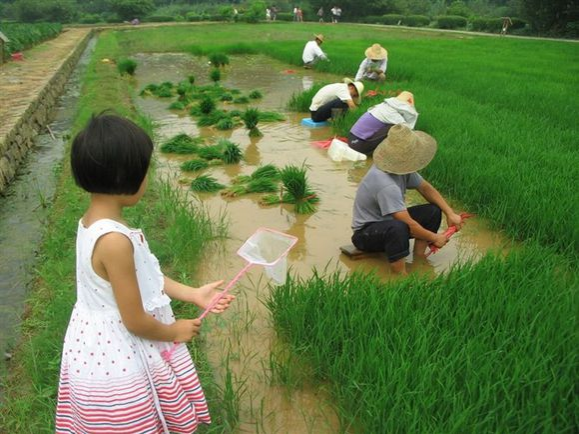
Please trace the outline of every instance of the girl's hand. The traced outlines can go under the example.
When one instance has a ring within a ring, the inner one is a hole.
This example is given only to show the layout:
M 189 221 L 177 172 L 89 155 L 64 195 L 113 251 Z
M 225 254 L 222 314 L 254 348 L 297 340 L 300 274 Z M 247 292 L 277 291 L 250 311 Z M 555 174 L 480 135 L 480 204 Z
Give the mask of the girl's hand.
M 221 291 L 217 290 L 217 287 L 223 283 L 223 279 L 219 281 L 213 282 L 202 286 L 197 289 L 197 304 L 200 308 L 205 309 L 209 306 L 214 299 L 221 294 Z M 230 304 L 235 298 L 235 296 L 230 294 L 225 294 L 211 310 L 212 313 L 220 313 L 224 311 L 228 308 Z
M 181 319 L 172 324 L 175 333 L 174 342 L 188 342 L 192 340 L 192 338 L 198 336 L 201 325 L 201 320 L 197 319 L 189 320 Z

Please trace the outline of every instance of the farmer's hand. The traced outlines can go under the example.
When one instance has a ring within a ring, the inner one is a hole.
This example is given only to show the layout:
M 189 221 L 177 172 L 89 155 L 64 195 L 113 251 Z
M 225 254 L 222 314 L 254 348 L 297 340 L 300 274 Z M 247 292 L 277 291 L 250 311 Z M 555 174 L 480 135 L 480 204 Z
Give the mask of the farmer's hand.
M 217 289 L 223 282 L 223 280 L 210 283 L 197 288 L 197 295 L 198 295 L 196 304 L 202 309 L 206 309 L 217 296 L 222 293 Z M 232 301 L 236 298 L 230 294 L 225 294 L 211 310 L 212 313 L 220 313 L 227 309 Z
M 448 242 L 449 241 L 445 234 L 443 233 L 437 233 L 434 239 L 431 244 L 432 244 L 437 247 L 440 248 L 444 247 Z
M 447 221 L 447 226 L 449 227 L 454 225 L 458 231 L 462 228 L 463 224 L 463 220 L 461 216 L 453 212 L 449 213 L 446 217 Z
M 173 340 L 176 342 L 189 342 L 193 337 L 198 336 L 201 325 L 201 320 L 197 319 L 189 320 L 181 319 L 172 324 L 174 331 L 175 335 Z

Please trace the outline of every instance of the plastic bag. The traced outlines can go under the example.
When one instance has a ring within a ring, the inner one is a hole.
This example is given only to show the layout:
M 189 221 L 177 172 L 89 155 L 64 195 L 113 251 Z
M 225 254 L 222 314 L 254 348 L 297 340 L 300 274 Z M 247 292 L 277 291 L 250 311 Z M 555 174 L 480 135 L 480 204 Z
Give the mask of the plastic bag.
M 346 160 L 353 161 L 366 160 L 367 156 L 350 148 L 347 143 L 341 141 L 337 139 L 333 139 L 328 150 L 328 154 L 332 160 L 338 162 Z

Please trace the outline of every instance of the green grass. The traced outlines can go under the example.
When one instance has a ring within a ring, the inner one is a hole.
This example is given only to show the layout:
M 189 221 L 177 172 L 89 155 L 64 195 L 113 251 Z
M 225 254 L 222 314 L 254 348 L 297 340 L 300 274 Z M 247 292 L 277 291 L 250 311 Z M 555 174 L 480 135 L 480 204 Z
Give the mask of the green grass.
M 307 280 L 290 279 L 285 286 L 275 288 L 268 302 L 279 334 L 292 348 L 295 358 L 312 367 L 310 380 L 329 385 L 341 411 L 343 425 L 361 433 L 405 432 L 422 433 L 496 432 L 523 433 L 535 432 L 572 433 L 576 427 L 576 406 L 574 401 L 577 361 L 576 311 L 577 279 L 569 275 L 566 261 L 542 248 L 529 247 L 506 257 L 489 255 L 476 265 L 467 264 L 434 279 L 411 277 L 386 285 L 376 275 L 315 275 Z M 290 368 L 281 363 L 281 373 Z

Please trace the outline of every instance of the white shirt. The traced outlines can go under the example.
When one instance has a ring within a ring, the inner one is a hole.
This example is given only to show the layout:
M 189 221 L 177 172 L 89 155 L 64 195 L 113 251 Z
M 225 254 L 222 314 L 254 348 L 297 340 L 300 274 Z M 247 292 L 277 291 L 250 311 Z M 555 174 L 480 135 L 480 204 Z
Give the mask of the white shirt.
M 309 63 L 314 61 L 318 57 L 324 60 L 327 60 L 327 56 L 321 49 L 317 42 L 315 41 L 310 41 L 305 45 L 302 57 L 303 63 Z
M 344 83 L 337 83 L 323 86 L 315 95 L 312 100 L 311 106 L 309 108 L 310 111 L 316 111 L 323 105 L 337 98 L 345 102 L 348 100 L 352 100 L 352 96 L 350 94 L 348 84 Z
M 379 60 L 373 60 L 365 58 L 360 65 L 355 77 L 355 81 L 359 81 L 365 78 L 373 79 L 374 80 L 378 78 L 378 74 L 374 72 L 365 72 L 369 68 L 378 68 L 384 73 L 386 72 L 387 64 L 387 59 Z

